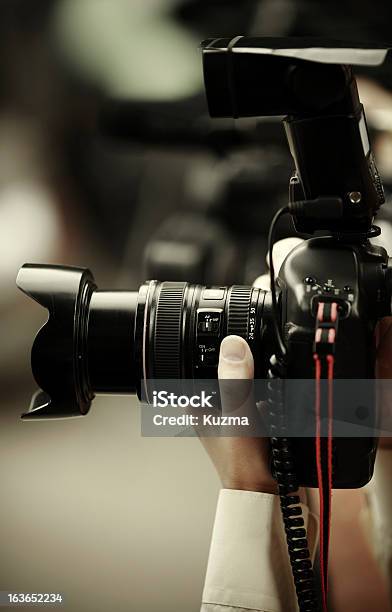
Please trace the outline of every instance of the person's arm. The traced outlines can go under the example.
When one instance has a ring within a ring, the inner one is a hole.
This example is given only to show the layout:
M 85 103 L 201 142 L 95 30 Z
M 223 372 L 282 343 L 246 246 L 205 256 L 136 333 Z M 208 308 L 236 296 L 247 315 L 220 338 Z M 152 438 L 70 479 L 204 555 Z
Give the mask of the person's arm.
M 201 612 L 228 612 L 244 610 L 254 610 L 266 612 L 289 612 L 297 610 L 295 593 L 277 496 L 260 492 L 223 489 L 220 493 L 216 515 L 202 600 Z M 305 523 L 314 518 L 309 514 L 307 506 L 302 505 Z
M 239 612 L 243 610 L 255 610 L 265 612 L 287 612 L 297 610 L 295 592 L 286 545 L 275 482 L 269 471 L 267 440 L 262 438 L 240 437 L 204 437 L 202 441 L 216 468 L 224 487 L 220 493 L 213 532 L 201 608 L 201 612 Z M 218 374 L 220 379 L 253 379 L 253 357 L 247 344 L 241 337 L 229 336 L 222 341 Z M 313 534 L 313 550 L 317 532 L 317 521 L 309 512 L 307 506 L 302 505 L 305 523 Z M 223 401 L 222 411 L 232 410 L 233 406 L 226 406 L 231 399 L 227 396 Z M 253 400 L 245 397 L 244 402 Z

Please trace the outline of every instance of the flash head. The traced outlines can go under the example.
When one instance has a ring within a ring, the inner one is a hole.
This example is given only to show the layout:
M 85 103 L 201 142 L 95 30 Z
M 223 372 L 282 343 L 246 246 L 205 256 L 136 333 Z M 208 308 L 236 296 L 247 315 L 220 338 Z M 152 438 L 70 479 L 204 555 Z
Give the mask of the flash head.
M 342 113 L 348 111 L 344 98 L 346 91 L 350 84 L 350 65 L 378 66 L 384 62 L 389 49 L 387 45 L 371 45 L 314 38 L 292 38 L 254 37 L 238 36 L 234 38 L 219 38 L 206 40 L 202 44 L 204 78 L 209 112 L 212 117 L 252 117 L 289 115 L 298 116 L 311 112 L 325 112 L 332 107 L 341 108 Z
M 365 47 L 361 44 L 302 38 L 251 38 L 239 36 L 233 39 L 222 38 L 206 41 L 202 45 L 205 87 L 209 110 L 212 117 L 248 117 L 283 116 L 286 135 L 295 165 L 295 173 L 291 179 L 290 201 L 313 201 L 321 198 L 337 197 L 343 202 L 343 213 L 339 221 L 318 215 L 305 220 L 294 215 L 294 223 L 297 231 L 311 234 L 325 229 L 336 235 L 349 234 L 363 237 L 371 233 L 374 216 L 385 200 L 382 185 L 371 149 L 364 110 L 360 101 L 352 65 L 377 66 L 383 62 L 388 52 L 388 46 L 373 45 Z

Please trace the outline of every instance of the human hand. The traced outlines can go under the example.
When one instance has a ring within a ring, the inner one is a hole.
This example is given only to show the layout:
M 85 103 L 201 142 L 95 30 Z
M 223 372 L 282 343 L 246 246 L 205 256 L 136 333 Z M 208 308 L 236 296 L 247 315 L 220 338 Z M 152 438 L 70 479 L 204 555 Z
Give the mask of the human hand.
M 201 435 L 200 439 L 211 459 L 217 471 L 224 488 L 270 493 L 277 493 L 277 485 L 271 474 L 269 466 L 269 443 L 268 438 L 243 436 L 245 437 L 209 436 L 205 437 Z M 229 386 L 221 385 L 221 405 L 223 415 L 237 410 L 242 414 L 254 412 L 256 408 L 252 392 L 252 385 L 239 385 L 235 388 L 235 381 L 252 381 L 254 376 L 254 363 L 251 351 L 245 340 L 238 336 L 228 336 L 221 342 L 218 372 L 219 381 L 230 380 Z
M 239 489 L 277 494 L 277 484 L 270 472 L 269 449 L 269 440 L 265 437 L 205 437 L 199 432 L 201 441 L 215 466 L 224 488 Z M 221 386 L 222 413 L 227 414 L 237 409 L 240 414 L 251 413 L 256 410 L 254 398 L 251 393 L 251 384 L 246 394 L 246 385 L 236 385 L 232 381 L 247 380 L 251 381 L 254 377 L 254 365 L 253 356 L 248 345 L 245 340 L 238 336 L 228 336 L 222 341 L 221 345 L 218 372 L 218 377 L 221 381 L 230 380 L 229 384 Z M 274 245 L 273 252 L 274 266 L 278 270 L 285 258 L 293 248 L 303 241 L 299 238 L 293 237 L 280 240 Z M 269 274 L 264 274 L 255 281 L 254 286 L 264 289 L 269 291 Z

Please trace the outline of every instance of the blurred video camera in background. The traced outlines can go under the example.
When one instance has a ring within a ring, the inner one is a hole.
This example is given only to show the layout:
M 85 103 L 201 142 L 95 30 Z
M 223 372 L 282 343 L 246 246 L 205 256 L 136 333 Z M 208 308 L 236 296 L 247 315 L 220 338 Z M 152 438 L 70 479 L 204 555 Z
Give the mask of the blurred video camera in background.
M 311 35 L 372 42 L 390 41 L 389 28 L 392 7 L 389 2 L 263 0 L 46 0 L 2 0 L 0 11 L 0 319 L 2 342 L 0 357 L 1 382 L 13 388 L 19 383 L 25 353 L 33 316 L 43 317 L 38 308 L 35 313 L 17 294 L 13 284 L 17 269 L 25 260 L 87 265 L 96 269 L 98 284 L 137 285 L 144 277 L 204 283 L 249 283 L 264 271 L 267 233 L 272 213 L 287 201 L 286 185 L 292 166 L 279 121 L 225 120 L 210 122 L 204 97 L 199 41 L 221 35 L 299 36 Z M 392 183 L 392 74 L 389 63 L 369 75 L 362 69 L 361 89 L 371 129 L 377 134 L 375 152 L 387 189 Z M 385 242 L 392 238 L 385 206 L 383 233 Z M 295 234 L 290 223 L 282 227 L 280 237 Z

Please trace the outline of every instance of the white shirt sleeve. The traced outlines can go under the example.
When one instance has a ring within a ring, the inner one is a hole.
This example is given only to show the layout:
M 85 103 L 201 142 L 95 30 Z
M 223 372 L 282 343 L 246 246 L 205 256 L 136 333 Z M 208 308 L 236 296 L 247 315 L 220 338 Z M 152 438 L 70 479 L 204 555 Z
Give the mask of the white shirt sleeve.
M 223 489 L 220 493 L 213 532 L 201 608 L 201 612 L 238 612 L 245 611 L 280 612 L 293 612 L 297 610 L 296 599 L 278 497 L 272 494 L 244 491 Z M 312 533 L 317 533 L 317 521 L 306 505 L 301 504 L 306 527 L 310 521 L 315 521 Z M 315 548 L 313 543 L 311 550 Z

